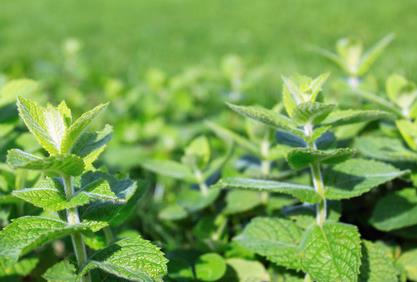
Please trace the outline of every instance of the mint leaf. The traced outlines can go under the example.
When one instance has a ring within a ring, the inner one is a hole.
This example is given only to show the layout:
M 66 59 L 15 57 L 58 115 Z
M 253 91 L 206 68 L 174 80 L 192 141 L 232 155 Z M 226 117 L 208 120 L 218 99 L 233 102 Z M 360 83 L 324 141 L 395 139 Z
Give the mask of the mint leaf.
M 190 168 L 183 164 L 174 161 L 168 160 L 156 160 L 146 159 L 141 162 L 141 166 L 146 169 L 158 174 L 180 179 L 184 179 L 193 182 L 195 181 L 195 177 Z
M 36 103 L 28 99 L 22 97 L 18 97 L 17 104 L 20 116 L 23 120 L 31 133 L 33 134 L 40 145 L 53 156 L 61 152 L 61 145 L 66 129 L 66 125 L 63 116 L 57 109 L 50 105 L 46 108 L 40 106 Z
M 338 110 L 330 113 L 327 117 L 322 123 L 324 125 L 338 126 L 361 122 L 377 120 L 382 119 L 393 119 L 394 116 L 391 114 L 383 111 L 373 110 Z
M 61 185 L 51 179 L 47 178 L 37 183 L 36 188 L 27 188 L 13 191 L 13 195 L 34 205 L 50 211 L 59 211 L 84 205 L 95 200 L 119 202 L 120 203 L 124 202 L 124 199 L 119 199 L 112 191 L 109 183 L 103 179 L 97 179 L 97 180 L 87 184 L 75 193 L 71 198 L 67 198 Z
M 269 180 L 252 179 L 246 178 L 232 177 L 234 178 L 230 178 L 222 179 L 212 187 L 212 189 L 216 188 L 239 189 L 244 189 L 256 191 L 263 191 L 273 193 L 281 193 L 291 195 L 304 202 L 315 203 L 320 200 L 320 196 L 315 192 L 314 188 L 309 186 L 297 184 L 281 182 Z
M 292 168 L 297 169 L 301 169 L 307 167 L 311 164 L 317 162 L 328 164 L 335 164 L 346 160 L 356 152 L 349 148 L 342 148 L 326 150 L 315 150 L 308 148 L 297 148 L 292 150 L 288 153 L 287 158 L 288 162 Z
M 91 110 L 81 115 L 78 119 L 73 122 L 69 128 L 65 132 L 65 134 L 62 139 L 61 152 L 66 153 L 70 152 L 73 146 L 77 141 L 80 137 L 84 131 L 94 118 L 99 114 L 106 108 L 108 104 L 102 104 L 97 106 Z
M 163 276 L 167 274 L 167 260 L 159 248 L 139 236 L 130 236 L 129 238 L 123 239 L 118 241 L 106 248 L 97 252 L 91 256 L 88 262 L 79 273 L 79 277 L 93 269 L 98 268 L 111 274 L 121 278 L 128 279 L 132 281 L 162 281 Z
M 332 111 L 335 107 L 335 105 L 331 105 L 314 102 L 315 103 L 309 102 L 304 102 L 296 106 L 292 117 L 298 124 L 303 125 L 307 124 L 316 125 L 320 124 Z
M 226 272 L 226 263 L 224 259 L 219 255 L 215 253 L 207 253 L 200 256 L 194 266 L 197 279 L 203 281 L 216 281 L 220 279 Z
M 365 53 L 363 55 L 360 61 L 358 69 L 358 75 L 364 75 L 374 63 L 381 54 L 386 47 L 392 42 L 395 37 L 394 34 L 388 34 L 380 40 L 370 49 Z
M 391 165 L 376 161 L 361 159 L 351 159 L 344 162 L 337 164 L 324 172 L 326 191 L 326 198 L 336 200 L 352 198 L 359 196 L 384 183 L 388 182 L 407 173 L 407 171 L 401 171 Z
M 119 201 L 101 201 L 92 203 L 86 207 L 81 207 L 81 217 L 92 221 L 107 222 L 113 226 L 119 225 L 128 219 L 128 218 L 134 210 L 138 201 L 147 190 L 149 184 L 144 181 L 140 181 L 136 182 L 129 179 L 119 179 L 103 173 L 95 172 L 96 173 L 87 174 L 84 180 L 86 183 L 90 183 L 97 178 L 105 179 L 109 183 L 111 191 L 115 194 Z
M 253 154 L 257 155 L 259 154 L 259 150 L 257 146 L 255 144 L 234 132 L 219 125 L 215 123 L 211 122 L 206 122 L 206 125 L 217 135 L 226 141 L 232 141 L 234 142 L 243 148 L 249 151 Z
M 360 236 L 355 226 L 341 223 L 327 222 L 322 226 L 314 225 L 306 231 L 301 242 L 300 251 L 302 269 L 311 276 L 313 280 L 322 282 L 345 281 L 356 281 L 359 274 L 359 270 L 361 262 L 361 245 Z
M 406 188 L 399 191 L 396 191 L 387 195 L 378 201 L 369 222 L 378 230 L 389 231 L 415 225 L 417 224 L 417 192 L 416 188 Z
M 406 148 L 400 140 L 392 138 L 381 137 L 371 136 L 362 136 L 355 139 L 355 143 L 354 146 L 359 150 L 362 155 L 372 158 L 384 161 L 395 162 L 413 162 L 417 161 L 417 153 L 414 152 Z
M 14 260 L 8 259 L 4 257 L 0 257 L 0 277 L 5 277 L 9 276 L 13 277 L 17 275 L 21 276 L 25 276 L 31 273 L 33 270 L 37 265 L 39 261 L 39 259 L 34 257 L 30 258 L 23 259 L 18 262 Z
M 186 189 L 181 191 L 178 195 L 177 200 L 178 204 L 185 208 L 188 212 L 195 212 L 204 209 L 210 205 L 216 200 L 219 195 L 220 190 L 214 189 L 209 189 L 207 195 L 203 195 L 200 191 L 196 190 Z
M 417 279 L 417 249 L 411 249 L 407 251 L 401 254 L 401 255 L 397 262 L 405 271 L 408 278 L 412 281 L 416 281 Z
M 226 214 L 233 214 L 245 212 L 254 208 L 262 204 L 263 203 L 262 198 L 260 192 L 253 191 L 237 190 L 228 191 L 226 198 L 226 205 L 223 211 Z
M 82 173 L 84 169 L 84 164 L 83 160 L 79 157 L 75 155 L 59 155 L 43 158 L 30 154 L 18 149 L 12 149 L 8 151 L 7 157 L 7 161 L 9 165 L 15 169 L 18 168 L 32 170 L 37 170 L 42 171 L 48 173 L 52 175 L 67 175 L 76 176 Z
M 287 117 L 271 110 L 266 109 L 258 106 L 239 106 L 231 104 L 227 104 L 231 109 L 244 116 L 260 122 L 272 127 L 276 129 L 282 129 L 290 132 L 300 137 L 304 137 L 303 131 L 297 128 L 297 124 Z
M 271 261 L 279 265 L 292 269 L 298 270 L 301 268 L 300 259 L 298 252 L 298 246 L 301 240 L 302 234 L 302 229 L 296 225 L 293 221 L 285 219 L 275 218 L 258 217 L 254 219 L 246 226 L 244 230 L 235 240 L 246 248 L 261 255 L 266 257 Z
M 90 229 L 90 227 L 87 223 L 83 223 L 74 225 L 70 225 L 63 221 L 44 217 L 34 216 L 24 216 L 14 220 L 0 232 L 0 244 L 3 248 L 0 248 L 0 257 L 4 257 L 12 260 L 17 261 L 19 257 L 29 252 L 34 249 L 43 245 L 50 241 L 81 231 Z
M 382 281 L 391 282 L 397 282 L 398 280 L 397 276 L 398 272 L 394 264 L 394 262 L 380 245 L 373 243 L 369 241 L 363 241 L 362 246 L 362 264 L 361 262 L 359 281 L 362 282 L 378 282 Z
M 252 282 L 259 281 L 271 281 L 270 276 L 268 272 L 263 265 L 263 264 L 257 261 L 248 260 L 240 258 L 231 258 L 226 260 L 227 264 L 232 267 L 236 276 L 229 277 L 228 271 L 224 277 L 225 281 L 248 281 L 246 282 L 254 281 Z
M 62 261 L 55 264 L 46 271 L 42 276 L 45 279 L 49 282 L 72 282 L 77 281 L 76 269 L 74 265 L 67 260 Z
M 108 142 L 111 140 L 112 136 L 113 129 L 110 125 L 106 125 L 103 130 L 95 132 L 84 132 L 81 136 L 77 141 L 72 148 L 71 152 L 74 154 L 83 158 L 86 170 L 93 170 L 93 163 L 100 155 L 106 147 Z

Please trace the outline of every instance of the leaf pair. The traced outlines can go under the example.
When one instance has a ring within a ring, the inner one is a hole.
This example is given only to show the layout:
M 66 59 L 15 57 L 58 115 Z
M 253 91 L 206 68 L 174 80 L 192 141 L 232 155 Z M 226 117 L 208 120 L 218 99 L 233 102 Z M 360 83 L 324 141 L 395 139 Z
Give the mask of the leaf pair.
M 18 98 L 17 106 L 21 117 L 30 131 L 39 143 L 50 155 L 69 154 L 73 146 L 93 119 L 107 106 L 107 104 L 103 104 L 96 107 L 90 111 L 86 112 L 73 122 L 71 111 L 64 102 L 63 102 L 56 107 L 49 105 L 47 107 L 43 107 L 32 101 L 22 97 Z
M 336 200 L 347 199 L 359 196 L 382 184 L 401 176 L 408 172 L 399 170 L 390 165 L 370 160 L 358 159 L 351 159 L 335 165 L 324 172 L 324 183 L 326 187 L 325 196 L 327 199 Z M 320 196 L 316 192 L 313 187 L 304 185 L 267 180 L 240 178 L 227 178 L 219 181 L 213 188 L 245 189 L 249 190 L 288 194 L 298 199 L 303 202 L 316 203 L 320 200 Z
M 336 47 L 336 53 L 320 48 L 315 48 L 315 51 L 324 57 L 330 60 L 338 65 L 351 76 L 356 77 L 360 77 L 367 73 L 370 68 L 382 53 L 385 48 L 391 43 L 394 38 L 394 34 L 389 34 L 377 42 L 374 46 L 364 53 L 362 42 L 351 38 L 343 38 L 338 41 Z
M 314 224 L 305 231 L 303 230 L 290 220 L 275 218 L 255 218 L 236 239 L 241 244 L 247 248 L 261 255 L 266 257 L 271 261 L 281 266 L 298 271 L 302 270 L 310 275 L 315 281 L 354 281 L 359 273 L 361 253 L 360 244 L 360 237 L 356 227 L 340 223 L 330 222 L 325 223 L 322 227 Z

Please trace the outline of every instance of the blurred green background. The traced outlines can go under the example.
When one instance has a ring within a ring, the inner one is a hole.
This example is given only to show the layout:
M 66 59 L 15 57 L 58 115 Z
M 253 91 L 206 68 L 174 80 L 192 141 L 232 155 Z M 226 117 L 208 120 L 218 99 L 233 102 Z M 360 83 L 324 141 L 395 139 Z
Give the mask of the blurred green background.
M 387 74 L 395 70 L 415 79 L 417 54 L 414 50 L 417 42 L 415 34 L 417 26 L 417 0 L 392 1 L 388 0 L 359 1 L 347 0 L 328 1 L 322 0 L 282 0 L 276 1 L 256 0 L 214 0 L 208 1 L 186 0 L 154 0 L 150 1 L 110 0 L 67 1 L 45 0 L 28 1 L 22 0 L 2 0 L 0 4 L 0 70 L 18 76 L 30 72 L 39 62 L 60 60 L 59 53 L 65 39 L 71 37 L 79 39 L 83 44 L 83 51 L 88 64 L 101 74 L 123 76 L 129 73 L 140 74 L 150 67 L 159 67 L 171 73 L 178 71 L 191 64 L 212 65 L 218 63 L 221 57 L 233 52 L 255 64 L 274 64 L 283 73 L 299 71 L 311 75 L 327 70 L 335 71 L 329 64 L 323 66 L 323 59 L 309 51 L 310 44 L 332 49 L 336 40 L 344 36 L 354 36 L 363 40 L 368 46 L 389 32 L 394 32 L 397 38 L 378 63 L 377 74 Z

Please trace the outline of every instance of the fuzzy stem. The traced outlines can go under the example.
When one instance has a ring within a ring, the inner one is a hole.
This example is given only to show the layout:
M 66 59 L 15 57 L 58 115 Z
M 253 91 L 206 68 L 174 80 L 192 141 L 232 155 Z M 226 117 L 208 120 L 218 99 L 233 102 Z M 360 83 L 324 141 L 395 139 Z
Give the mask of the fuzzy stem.
M 315 162 L 310 165 L 311 175 L 315 191 L 317 192 L 320 197 L 320 202 L 316 206 L 316 221 L 319 226 L 323 226 L 327 216 L 327 204 L 325 196 L 325 189 L 323 179 L 319 162 Z M 313 127 L 310 123 L 304 126 L 304 132 L 307 137 L 311 136 L 313 132 Z M 313 150 L 317 150 L 316 144 L 313 142 L 308 144 L 308 147 Z
M 72 242 L 74 251 L 77 261 L 79 268 L 83 267 L 87 261 L 87 254 L 85 245 L 83 241 L 80 233 L 76 233 L 71 235 Z M 81 223 L 79 217 L 78 210 L 75 206 L 75 208 L 71 208 L 66 210 L 67 216 L 67 222 L 72 225 Z M 72 182 L 71 176 L 63 176 L 64 184 L 64 188 L 66 196 L 68 199 L 72 197 L 74 193 L 74 188 Z M 91 282 L 91 277 L 89 273 L 82 277 L 81 282 Z
M 317 204 L 316 209 L 316 220 L 318 225 L 322 226 L 324 223 L 326 219 L 327 215 L 327 204 L 324 193 L 325 191 L 324 185 L 320 168 L 320 165 L 317 161 L 310 166 L 313 183 L 315 191 L 320 195 L 321 199 L 319 203 Z

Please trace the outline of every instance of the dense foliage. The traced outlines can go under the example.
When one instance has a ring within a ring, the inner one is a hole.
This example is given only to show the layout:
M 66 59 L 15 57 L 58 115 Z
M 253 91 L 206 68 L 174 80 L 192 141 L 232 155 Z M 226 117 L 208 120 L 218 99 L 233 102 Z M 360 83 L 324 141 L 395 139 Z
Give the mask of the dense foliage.
M 0 205 L 0 281 L 305 281 L 417 281 L 417 189 L 416 165 L 417 157 L 417 87 L 401 74 L 394 74 L 385 79 L 384 88 L 372 74 L 375 62 L 395 36 L 387 35 L 367 50 L 359 40 L 345 38 L 338 41 L 334 52 L 314 47 L 315 52 L 335 63 L 341 76 L 324 73 L 313 78 L 301 75 L 282 76 L 282 94 L 263 93 L 277 77 L 275 70 L 264 66 L 247 66 L 239 56 L 226 56 L 217 68 L 193 67 L 171 76 L 158 69 L 150 69 L 141 82 L 132 86 L 112 77 L 103 77 L 102 101 L 109 100 L 110 104 L 101 104 L 80 92 L 77 87 L 93 78 L 82 58 L 80 43 L 73 39 L 67 42 L 62 63 L 51 73 L 50 80 L 36 82 L 28 79 L 5 79 L 0 88 Z

